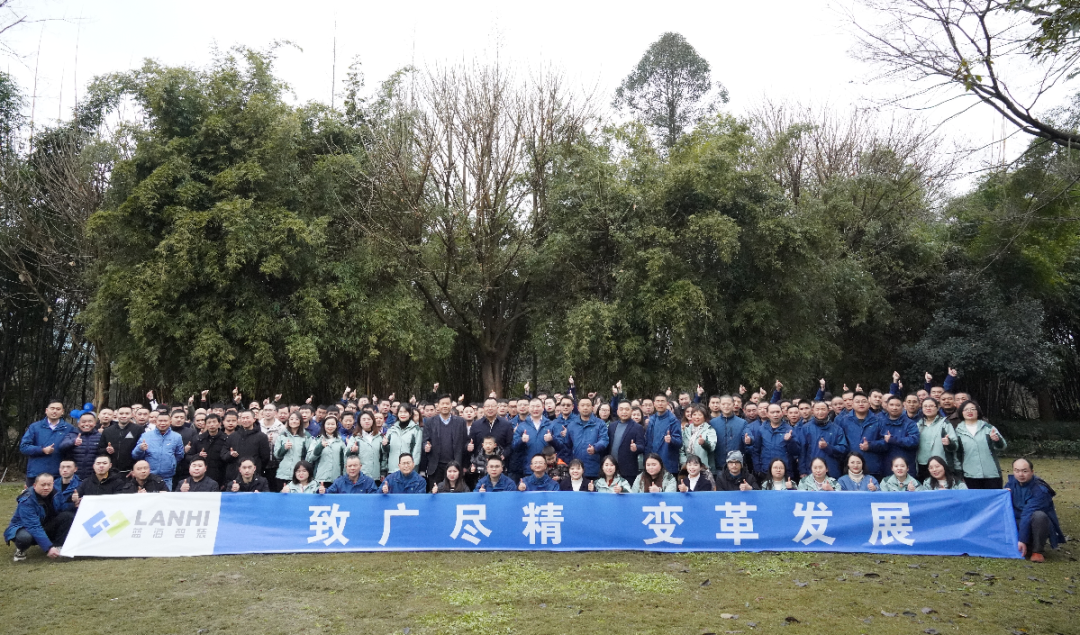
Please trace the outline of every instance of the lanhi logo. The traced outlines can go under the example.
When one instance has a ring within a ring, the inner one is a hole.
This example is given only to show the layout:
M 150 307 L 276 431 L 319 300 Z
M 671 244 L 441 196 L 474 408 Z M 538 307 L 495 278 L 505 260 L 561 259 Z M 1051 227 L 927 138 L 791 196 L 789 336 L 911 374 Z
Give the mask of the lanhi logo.
M 82 524 L 91 538 L 103 532 L 110 536 L 114 536 L 130 524 L 127 518 L 122 512 L 118 511 L 107 517 L 104 512 L 100 511 Z

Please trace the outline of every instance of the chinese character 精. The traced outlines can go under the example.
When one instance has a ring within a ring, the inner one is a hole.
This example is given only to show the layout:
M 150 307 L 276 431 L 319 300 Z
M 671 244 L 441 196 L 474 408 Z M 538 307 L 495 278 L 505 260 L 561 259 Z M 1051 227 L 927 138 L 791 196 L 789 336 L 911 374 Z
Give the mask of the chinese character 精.
M 561 523 L 565 520 L 562 516 L 563 506 L 549 502 L 543 505 L 532 503 L 522 508 L 524 515 L 522 521 L 528 523 L 522 533 L 529 537 L 530 544 L 536 544 L 536 535 L 540 534 L 541 544 L 556 544 L 561 544 Z

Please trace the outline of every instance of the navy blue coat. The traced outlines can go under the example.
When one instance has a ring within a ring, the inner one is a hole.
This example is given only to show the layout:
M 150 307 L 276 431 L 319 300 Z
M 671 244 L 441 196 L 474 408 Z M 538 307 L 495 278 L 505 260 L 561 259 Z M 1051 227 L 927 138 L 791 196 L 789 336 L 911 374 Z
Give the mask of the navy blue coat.
M 625 432 L 618 448 L 614 447 L 615 432 L 618 425 L 618 420 L 608 424 L 608 453 L 614 456 L 619 466 L 618 474 L 632 484 L 639 474 L 638 457 L 645 452 L 645 432 L 643 427 L 632 420 L 628 420 L 629 427 Z M 630 450 L 630 446 L 633 441 L 637 448 L 636 452 Z

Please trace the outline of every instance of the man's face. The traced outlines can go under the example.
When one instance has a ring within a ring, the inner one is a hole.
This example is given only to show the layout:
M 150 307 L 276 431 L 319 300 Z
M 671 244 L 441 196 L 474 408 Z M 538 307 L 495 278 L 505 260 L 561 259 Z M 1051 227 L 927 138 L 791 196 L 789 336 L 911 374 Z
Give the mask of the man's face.
M 60 402 L 53 402 L 48 404 L 46 410 L 46 417 L 51 421 L 57 421 L 63 414 L 63 404 Z
M 255 465 L 250 461 L 246 461 L 240 466 L 239 471 L 242 476 L 243 476 L 244 480 L 251 480 L 254 475 L 255 471 Z
M 904 400 L 903 405 L 905 410 L 910 413 L 914 413 L 918 411 L 920 402 L 919 398 L 915 395 L 908 395 Z
M 844 401 L 843 397 L 834 397 L 831 402 L 833 412 L 838 415 L 842 413 L 844 408 Z
M 732 397 L 735 410 L 743 409 L 743 402 L 740 396 L 734 396 Z
M 254 417 L 252 413 L 248 411 L 243 412 L 245 413 L 240 414 L 239 419 L 240 425 L 246 429 L 250 429 L 254 423 Z
M 186 420 L 186 416 L 184 412 L 180 411 L 174 411 L 170 416 L 170 421 L 172 426 L 178 428 L 183 426 Z
M 290 411 L 288 406 L 282 406 L 277 409 L 276 413 L 277 420 L 285 425 L 287 423 Z
M 268 424 L 272 424 L 273 421 L 277 419 L 277 409 L 272 406 L 268 406 L 263 408 L 261 412 L 261 416 L 262 420 L 267 422 Z
M 848 392 L 843 394 L 844 408 L 848 410 L 852 410 L 853 406 L 854 393 Z
M 196 461 L 189 464 L 189 474 L 195 481 L 200 479 L 206 474 L 206 464 L 202 461 Z
M 655 409 L 653 399 L 646 399 L 641 400 L 640 407 L 644 415 L 648 416 L 654 413 Z
M 827 418 L 829 413 L 829 409 L 827 405 L 823 402 L 819 402 L 813 405 L 812 413 L 815 418 L 819 420 L 823 420 Z
M 894 419 L 898 418 L 902 414 L 903 404 L 899 399 L 891 399 L 885 403 L 885 408 L 889 416 Z
M 580 414 L 583 419 L 589 418 L 593 412 L 593 405 L 591 400 L 586 398 L 579 401 L 578 408 Z M 570 412 L 566 413 L 570 415 Z
M 498 410 L 498 405 L 495 399 L 489 399 L 484 402 L 483 411 L 484 417 L 490 420 L 494 420 L 496 418 Z
M 385 415 L 389 413 L 391 408 L 391 402 L 385 399 L 380 401 L 379 406 L 379 411 Z
M 546 462 L 543 456 L 534 456 L 531 460 L 530 467 L 535 476 L 538 476 L 542 474 L 546 471 Z
M 202 431 L 205 429 L 206 415 L 205 413 L 199 413 L 195 415 L 193 424 L 197 430 Z
M 475 420 L 475 409 L 471 406 L 465 406 L 462 410 L 462 417 L 467 421 L 471 421 Z
M 630 419 L 632 411 L 631 405 L 627 402 L 620 402 L 617 408 L 617 416 L 619 420 L 624 421 Z
M 668 402 L 665 396 L 656 396 L 653 401 L 653 405 L 657 413 L 662 415 L 666 413 L 668 408 Z
M 547 398 L 543 403 L 543 407 L 545 412 L 555 412 L 556 405 L 556 401 L 552 398 Z
M 783 418 L 783 412 L 779 404 L 770 404 L 767 411 L 769 419 L 772 425 L 779 426 Z
M 870 406 L 876 409 L 880 408 L 883 400 L 883 396 L 881 392 L 875 390 L 870 393 L 868 400 L 869 406 Z
M 870 404 L 868 398 L 862 395 L 857 395 L 853 400 L 853 407 L 856 414 L 864 416 L 868 412 Z
M 956 393 L 954 399 L 954 403 L 958 405 L 963 403 L 969 400 L 970 396 L 966 393 Z
M 75 463 L 72 461 L 62 461 L 59 467 L 61 477 L 65 480 L 69 480 L 74 475 L 77 470 Z
M 315 410 L 315 419 L 321 423 L 324 418 L 326 417 L 327 413 L 326 409 L 320 407 Z
M 757 404 L 749 403 L 744 406 L 743 411 L 747 419 L 752 419 L 757 416 L 758 410 Z
M 449 417 L 452 405 L 452 401 L 449 397 L 444 397 L 438 401 L 438 410 L 439 414 L 443 417 Z
M 53 477 L 49 476 L 44 476 L 35 480 L 34 487 L 36 494 L 42 497 L 47 497 L 52 493 L 54 485 Z
M 436 412 L 435 405 L 429 404 L 424 407 L 423 418 L 429 418 L 435 416 Z
M 801 419 L 798 407 L 793 405 L 787 408 L 786 413 L 788 422 L 793 426 L 799 423 L 800 419 Z
M 689 406 L 691 402 L 691 398 L 689 394 L 685 393 L 680 393 L 678 397 L 678 402 L 680 406 L 684 409 Z
M 493 482 L 497 482 L 503 471 L 503 466 L 501 461 L 497 460 L 490 460 L 487 464 L 487 471 L 491 481 Z
M 414 461 L 412 457 L 408 456 L 402 456 L 399 461 L 398 465 L 400 471 L 403 476 L 407 476 L 411 474 L 414 468 Z
M 734 412 L 734 400 L 729 397 L 723 397 L 718 400 L 718 407 L 723 416 L 730 417 Z
M 569 398 L 565 398 L 560 401 L 560 414 L 565 417 L 569 417 L 573 411 L 573 401 Z
M 305 426 L 309 424 L 312 418 L 312 412 L 310 408 L 300 408 L 299 411 L 300 415 Z
M 509 409 L 509 404 L 507 403 L 499 402 L 497 406 L 497 411 L 499 415 L 504 417 L 508 415 Z
M 941 404 L 943 408 L 951 409 L 955 407 L 954 397 L 951 393 L 943 392 L 941 396 Z
M 932 387 L 930 391 L 930 396 L 932 397 L 940 402 L 941 397 L 944 391 L 943 387 Z
M 140 480 L 144 480 L 150 475 L 150 467 L 148 462 L 144 461 L 139 461 L 133 466 L 131 475 Z
M 232 414 L 227 414 L 224 419 L 224 428 L 225 432 L 231 434 L 235 429 L 237 425 L 237 419 L 236 415 Z
M 717 397 L 711 397 L 708 404 L 709 410 L 713 414 L 722 412 L 720 404 L 721 400 Z
M 131 421 L 132 412 L 130 407 L 124 406 L 116 410 L 117 419 L 120 424 L 125 425 Z
M 518 415 L 518 402 L 511 401 L 505 405 L 507 412 L 507 416 L 514 417 Z M 503 404 L 499 404 L 500 410 Z
M 537 399 L 530 402 L 529 405 L 529 413 L 534 419 L 538 417 L 543 414 L 544 410 L 544 404 Z
M 89 414 L 84 414 L 79 420 L 78 427 L 81 432 L 88 433 L 93 431 L 96 427 L 97 423 L 93 415 Z
M 522 399 L 517 402 L 517 408 L 520 415 L 526 415 L 529 411 L 529 400 Z
M 346 465 L 346 473 L 351 481 L 355 481 L 361 470 L 361 461 L 354 459 L 350 459 Z
M 165 413 L 159 413 L 156 418 L 156 427 L 158 431 L 163 432 L 167 431 L 170 427 L 170 416 Z
M 730 474 L 734 475 L 738 475 L 742 470 L 742 466 L 741 462 L 735 461 L 727 461 L 727 467 Z
M 1014 462 L 1013 467 L 1013 474 L 1017 481 L 1022 484 L 1029 482 L 1033 477 L 1034 475 L 1029 463 L 1025 460 L 1020 459 Z
M 220 429 L 220 420 L 216 417 L 212 418 L 208 418 L 205 423 L 205 430 L 211 435 L 216 435 Z
M 149 420 L 150 414 L 149 410 L 145 408 L 141 408 L 136 411 L 135 419 L 138 424 L 145 426 Z
M 96 458 L 93 464 L 93 471 L 99 478 L 103 478 L 108 475 L 111 468 L 111 460 L 108 458 L 103 456 Z
M 812 413 L 812 405 L 808 402 L 801 402 L 798 407 L 801 419 L 809 419 Z M 828 408 L 826 405 L 825 408 L 826 413 L 828 412 Z
M 103 425 L 107 425 L 114 421 L 115 417 L 114 410 L 107 408 L 103 408 L 100 412 L 100 420 Z
M 482 443 L 482 446 L 485 453 L 490 454 L 494 452 L 497 446 L 495 439 L 491 438 L 485 438 Z

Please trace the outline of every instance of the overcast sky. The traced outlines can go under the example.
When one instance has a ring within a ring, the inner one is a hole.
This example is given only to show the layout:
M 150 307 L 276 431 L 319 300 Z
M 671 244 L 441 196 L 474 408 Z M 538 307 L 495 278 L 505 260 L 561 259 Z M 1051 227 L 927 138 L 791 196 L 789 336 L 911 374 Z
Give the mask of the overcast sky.
M 45 123 L 67 113 L 92 76 L 135 68 L 147 57 L 168 65 L 206 65 L 214 45 L 225 49 L 238 43 L 262 49 L 275 40 L 290 40 L 302 50 L 281 49 L 276 73 L 292 87 L 296 99 L 330 102 L 336 41 L 338 91 L 350 60 L 360 58 L 370 88 L 394 70 L 410 63 L 419 66 L 501 57 L 523 66 L 554 65 L 583 87 L 594 88 L 605 107 L 617 85 L 663 31 L 679 31 L 712 66 L 714 80 L 723 82 L 730 92 L 729 110 L 739 115 L 768 97 L 773 100 L 796 100 L 845 108 L 903 90 L 903 86 L 871 82 L 874 72 L 851 57 L 855 39 L 845 16 L 851 0 L 664 1 L 647 3 L 549 0 L 541 3 L 467 1 L 435 2 L 383 2 L 308 0 L 300 2 L 217 0 L 158 1 L 140 0 L 24 0 L 32 16 L 58 19 L 21 27 L 6 42 L 23 56 L 5 62 L 27 94 L 35 94 L 35 120 Z M 973 148 L 1001 138 L 1002 120 L 981 106 L 949 124 L 945 132 L 957 142 Z M 1013 136 L 1007 155 L 1027 142 Z M 932 123 L 944 119 L 945 111 L 927 114 Z M 991 149 L 977 156 L 989 160 Z M 883 111 L 883 119 L 897 113 Z

